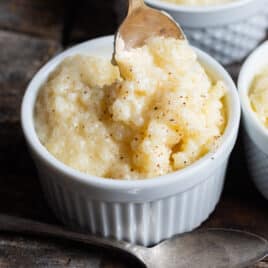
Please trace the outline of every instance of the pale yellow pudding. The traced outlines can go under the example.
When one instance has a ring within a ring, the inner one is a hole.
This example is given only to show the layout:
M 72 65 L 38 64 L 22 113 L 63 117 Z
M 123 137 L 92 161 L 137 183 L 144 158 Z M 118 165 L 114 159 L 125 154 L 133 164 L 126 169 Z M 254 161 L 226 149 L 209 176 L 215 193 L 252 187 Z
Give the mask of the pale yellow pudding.
M 211 5 L 215 5 L 224 4 L 236 1 L 238 0 L 161 0 L 163 1 L 177 4 L 182 5 L 196 6 Z
M 96 58 L 91 56 L 79 55 L 65 59 L 57 68 L 41 89 L 35 106 L 35 124 L 37 133 L 42 143 L 48 151 L 65 164 L 83 172 L 101 177 L 124 179 L 142 179 L 162 175 L 188 166 L 210 151 L 215 149 L 226 125 L 227 119 L 224 107 L 224 97 L 227 89 L 222 81 L 213 81 L 199 63 L 196 54 L 186 41 L 181 41 L 170 38 L 156 37 L 147 42 L 145 46 L 123 53 L 117 58 L 118 66 L 113 66 L 108 58 Z
M 249 93 L 249 97 L 252 107 L 255 112 L 257 116 L 264 126 L 268 127 L 268 66 L 262 70 L 259 74 L 257 74 L 254 80 Z

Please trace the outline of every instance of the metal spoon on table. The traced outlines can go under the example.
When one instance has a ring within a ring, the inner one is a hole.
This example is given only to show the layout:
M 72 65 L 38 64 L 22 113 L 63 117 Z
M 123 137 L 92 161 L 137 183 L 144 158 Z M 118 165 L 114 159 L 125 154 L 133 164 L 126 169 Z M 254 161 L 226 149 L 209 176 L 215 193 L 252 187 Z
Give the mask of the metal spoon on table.
M 120 252 L 127 255 L 131 255 L 144 266 L 148 268 L 220 268 L 249 267 L 267 256 L 268 250 L 268 241 L 251 233 L 240 231 L 225 229 L 209 229 L 199 230 L 182 235 L 178 235 L 155 246 L 150 248 L 134 245 L 121 241 L 96 237 L 91 235 L 74 232 L 59 226 L 55 226 L 15 217 L 0 214 L 0 232 L 7 231 L 22 234 L 27 234 L 53 238 L 61 238 L 82 243 Z
M 127 49 L 139 47 L 143 45 L 147 39 L 153 36 L 158 36 L 171 37 L 182 40 L 186 39 L 185 35 L 180 27 L 168 14 L 158 10 L 149 7 L 145 4 L 143 0 L 129 0 L 129 5 L 128 12 L 127 16 L 119 28 L 115 38 L 114 54 L 120 53 L 120 49 Z

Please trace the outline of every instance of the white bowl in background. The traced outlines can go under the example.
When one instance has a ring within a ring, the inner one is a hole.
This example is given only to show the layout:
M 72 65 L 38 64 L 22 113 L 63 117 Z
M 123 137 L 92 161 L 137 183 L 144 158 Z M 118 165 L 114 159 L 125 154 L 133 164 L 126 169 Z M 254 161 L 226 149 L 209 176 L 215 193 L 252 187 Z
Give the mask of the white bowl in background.
M 250 101 L 248 95 L 251 85 L 256 75 L 266 66 L 268 66 L 268 41 L 266 41 L 251 54 L 243 65 L 239 75 L 238 84 L 239 93 L 243 112 L 243 123 L 245 131 L 244 135 L 247 159 L 250 171 L 253 179 L 259 191 L 268 199 L 268 130 L 257 117 L 256 113 L 252 110 Z
M 43 189 L 47 200 L 57 217 L 65 223 L 104 237 L 112 237 L 147 246 L 157 243 L 176 234 L 190 231 L 200 225 L 210 214 L 214 209 L 220 197 L 222 191 L 227 163 L 237 137 L 240 114 L 240 105 L 236 88 L 228 73 L 210 56 L 199 50 L 197 52 L 200 61 L 210 72 L 212 76 L 222 79 L 228 87 L 227 99 L 228 123 L 219 148 L 214 152 L 209 153 L 201 159 L 185 169 L 152 179 L 127 181 L 101 178 L 82 173 L 67 166 L 52 156 L 40 142 L 34 128 L 34 107 L 37 95 L 41 85 L 46 81 L 49 75 L 65 57 L 79 53 L 111 57 L 113 46 L 113 36 L 108 36 L 83 43 L 65 51 L 47 63 L 35 76 L 30 83 L 23 98 L 21 114 L 22 127 L 28 144 L 36 164 Z
M 206 52 L 225 65 L 240 61 L 245 57 L 261 42 L 265 39 L 268 26 L 268 0 L 237 0 L 233 2 L 221 5 L 207 6 L 184 6 L 166 2 L 163 0 L 144 0 L 152 7 L 168 12 L 182 27 L 185 32 L 188 39 L 192 45 L 198 47 Z

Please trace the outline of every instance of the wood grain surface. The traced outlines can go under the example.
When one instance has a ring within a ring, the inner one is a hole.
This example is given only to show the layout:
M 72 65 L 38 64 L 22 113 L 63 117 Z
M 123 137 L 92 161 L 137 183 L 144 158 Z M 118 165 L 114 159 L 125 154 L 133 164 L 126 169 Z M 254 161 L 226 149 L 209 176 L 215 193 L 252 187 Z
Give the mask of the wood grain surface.
M 112 33 L 116 30 L 123 10 L 120 1 L 113 0 L 109 1 L 105 0 L 92 1 L 88 0 L 73 1 L 51 0 L 0 0 L 0 161 L 1 165 L 0 174 L 0 212 L 55 224 L 60 224 L 50 210 L 44 199 L 33 162 L 27 150 L 20 126 L 19 114 L 21 100 L 27 84 L 36 71 L 50 58 L 63 48 L 80 41 Z M 61 240 L 42 239 L 37 237 L 29 237 L 3 233 L 0 232 L 0 267 L 75 267 L 110 268 L 137 267 L 133 262 L 100 250 Z M 209 226 L 238 228 L 254 232 L 268 238 L 268 202 L 256 190 L 250 179 L 243 153 L 243 140 L 239 138 L 236 148 L 232 155 L 222 198 L 215 211 L 201 228 Z M 241 63 L 228 67 L 235 78 Z M 268 267 L 268 263 L 264 261 L 256 265 L 255 268 L 261 268 Z
M 62 36 L 62 28 L 64 24 L 65 5 L 64 3 L 69 1 L 61 0 L 0 0 L 0 25 L 1 29 L 18 32 L 22 32 L 31 35 L 47 38 L 51 38 L 61 40 Z

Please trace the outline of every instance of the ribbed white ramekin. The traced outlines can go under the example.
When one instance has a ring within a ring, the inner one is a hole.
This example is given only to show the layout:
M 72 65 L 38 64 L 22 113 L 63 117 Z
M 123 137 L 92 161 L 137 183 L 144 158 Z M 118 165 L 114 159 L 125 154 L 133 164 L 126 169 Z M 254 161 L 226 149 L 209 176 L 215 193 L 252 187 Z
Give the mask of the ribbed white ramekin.
M 244 134 L 245 138 L 245 144 L 248 163 L 250 172 L 255 183 L 260 192 L 268 199 L 268 131 L 266 127 L 261 123 L 254 112 L 251 107 L 250 101 L 248 97 L 248 92 L 251 86 L 253 80 L 256 75 L 266 66 L 268 66 L 268 41 L 263 44 L 251 54 L 244 64 L 241 70 L 238 81 L 238 86 L 243 112 L 243 120 L 245 132 Z
M 227 65 L 241 60 L 249 54 L 258 44 L 264 40 L 268 26 L 268 0 L 237 0 L 231 3 L 221 5 L 197 7 L 183 6 L 166 2 L 163 0 L 145 0 L 151 6 L 168 12 L 183 28 L 191 44 L 205 51 L 222 63 Z
M 194 229 L 204 221 L 214 209 L 219 199 L 222 190 L 227 162 L 236 140 L 240 115 L 240 105 L 235 86 L 227 72 L 215 61 L 209 55 L 197 50 L 200 61 L 213 77 L 223 79 L 228 87 L 226 102 L 228 114 L 228 124 L 220 145 L 216 151 L 210 153 L 192 165 L 180 171 L 156 178 L 130 181 L 106 179 L 84 174 L 65 165 L 53 157 L 40 143 L 35 131 L 33 114 L 35 102 L 40 86 L 46 80 L 48 76 L 65 57 L 79 53 L 95 55 L 106 55 L 111 58 L 114 37 L 110 36 L 86 42 L 72 48 L 53 59 L 42 68 L 35 76 L 28 87 L 23 100 L 21 117 L 23 130 L 37 167 L 46 198 L 57 216 L 66 224 L 106 237 L 112 237 L 147 246 L 158 242 L 175 234 L 182 233 Z

